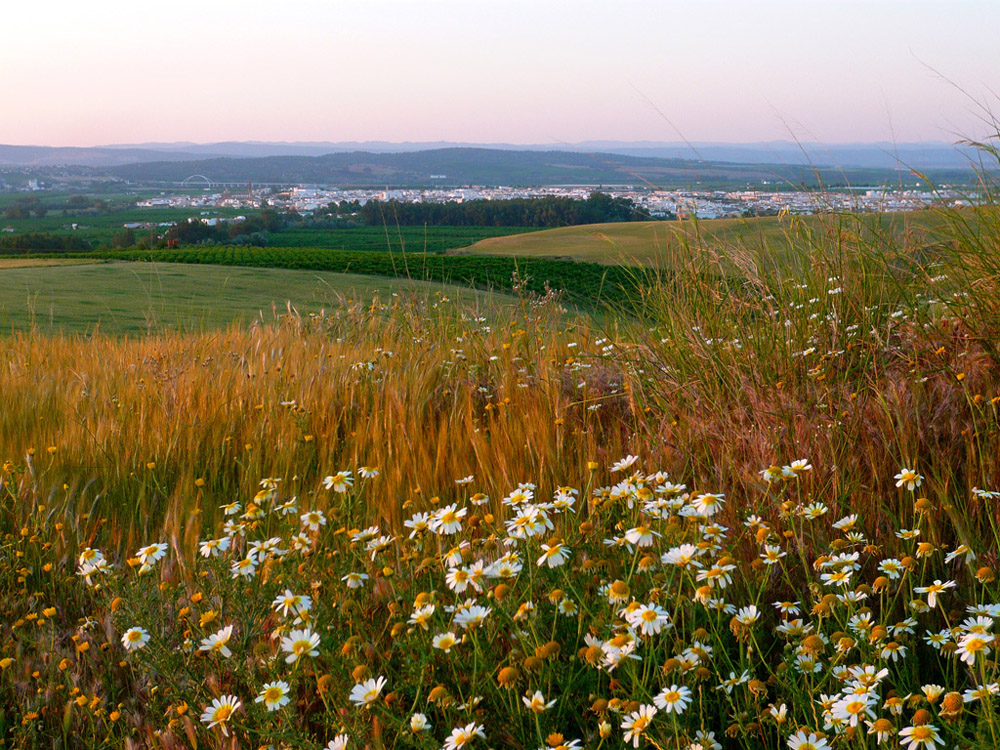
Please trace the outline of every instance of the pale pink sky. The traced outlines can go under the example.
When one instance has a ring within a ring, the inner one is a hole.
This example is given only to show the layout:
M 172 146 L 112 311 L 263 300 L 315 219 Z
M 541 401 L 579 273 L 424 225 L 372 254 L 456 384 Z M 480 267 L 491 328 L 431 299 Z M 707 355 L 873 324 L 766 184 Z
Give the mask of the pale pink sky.
M 4 39 L 0 47 L 0 143 L 70 145 L 156 141 L 279 140 L 290 141 L 390 140 L 549 143 L 599 139 L 632 140 L 758 141 L 794 137 L 832 142 L 943 140 L 986 133 L 974 101 L 996 104 L 988 86 L 1000 84 L 1000 4 L 995 0 L 690 0 L 681 3 L 664 0 L 298 0 L 40 1 L 11 3 L 3 12 Z

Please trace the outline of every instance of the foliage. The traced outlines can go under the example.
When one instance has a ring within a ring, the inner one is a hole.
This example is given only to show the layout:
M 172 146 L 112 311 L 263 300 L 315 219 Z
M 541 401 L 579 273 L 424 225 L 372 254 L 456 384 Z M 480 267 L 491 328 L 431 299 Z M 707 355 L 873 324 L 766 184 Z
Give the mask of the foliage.
M 649 215 L 629 198 L 615 198 L 595 191 L 586 199 L 554 197 L 499 200 L 481 199 L 461 202 L 423 203 L 370 200 L 358 210 L 358 219 L 365 224 L 375 226 L 399 224 L 405 225 L 470 226 L 555 227 L 573 225 L 647 220 Z
M 398 253 L 307 249 L 205 246 L 205 247 L 156 250 L 99 251 L 73 256 L 102 259 L 204 264 L 231 266 L 302 269 L 373 275 L 468 285 L 483 288 L 503 290 L 518 288 L 544 295 L 551 290 L 565 293 L 570 299 L 594 303 L 603 300 L 622 301 L 635 292 L 636 270 L 625 267 L 609 267 L 588 263 L 573 263 L 554 260 L 480 256 L 436 255 L 421 253 Z
M 484 239 L 532 231 L 530 227 L 469 227 L 388 225 L 375 227 L 344 226 L 312 228 L 317 223 L 306 218 L 302 223 L 288 226 L 271 239 L 271 246 L 285 248 L 322 248 L 336 250 L 431 253 L 438 254 L 465 247 Z
M 0 252 L 7 254 L 16 254 L 35 253 L 42 251 L 75 252 L 92 250 L 90 243 L 81 238 L 70 235 L 35 234 L 18 234 L 6 236 L 0 236 Z

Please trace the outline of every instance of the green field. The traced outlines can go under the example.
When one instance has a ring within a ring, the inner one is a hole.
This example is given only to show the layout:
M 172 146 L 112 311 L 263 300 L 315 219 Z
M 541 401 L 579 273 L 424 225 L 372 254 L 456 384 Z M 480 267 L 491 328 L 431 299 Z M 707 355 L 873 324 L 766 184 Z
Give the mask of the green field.
M 921 235 L 940 223 L 939 215 L 931 212 L 910 212 L 895 214 L 867 215 L 824 215 L 703 220 L 699 221 L 643 222 L 581 225 L 484 239 L 461 251 L 470 254 L 560 258 L 616 265 L 673 265 L 684 246 L 705 249 L 724 254 L 732 250 L 773 251 L 792 243 L 801 244 L 804 232 L 816 234 L 817 238 L 831 236 L 844 227 L 870 233 L 887 232 L 897 238 L 912 234 Z
M 289 248 L 200 245 L 174 249 L 142 250 L 103 250 L 80 253 L 39 254 L 35 257 L 105 261 L 129 261 L 290 270 L 366 275 L 455 285 L 492 291 L 515 291 L 541 297 L 553 292 L 562 295 L 571 303 L 595 306 L 628 298 L 637 293 L 639 278 L 647 275 L 646 269 L 623 266 L 610 266 L 540 257 L 530 258 L 419 253 L 393 253 L 382 251 L 347 251 L 319 248 Z
M 897 248 L 904 256 L 928 261 L 943 241 L 946 218 L 940 211 L 895 214 L 786 216 L 752 219 L 598 224 L 529 232 L 514 228 L 417 227 L 287 231 L 273 234 L 271 247 L 196 246 L 150 251 L 99 251 L 71 255 L 82 261 L 157 261 L 150 266 L 77 269 L 25 268 L 0 280 L 0 326 L 23 327 L 33 320 L 62 329 L 90 330 L 99 322 L 116 330 L 135 331 L 157 326 L 205 327 L 242 319 L 289 299 L 301 304 L 329 304 L 329 289 L 341 291 L 361 282 L 363 289 L 385 291 L 411 279 L 463 289 L 511 290 L 515 276 L 524 281 L 524 290 L 542 296 L 550 289 L 563 293 L 566 302 L 588 306 L 619 302 L 638 293 L 649 267 L 672 275 L 685 270 L 740 281 L 765 269 L 800 274 L 830 245 Z M 73 290 L 76 278 L 89 279 L 93 274 L 96 284 L 82 300 Z M 159 291 L 158 285 L 176 283 L 179 292 Z M 271 276 L 264 271 L 282 269 L 291 276 Z M 179 264 L 204 266 L 204 274 Z M 48 281 L 70 283 L 60 291 Z M 972 215 L 953 212 L 952 222 Z M 175 268 L 161 278 L 156 269 Z M 505 236 L 483 236 L 509 231 L 518 233 Z M 126 298 L 129 303 L 122 309 L 114 306 Z M 48 256 L 70 259 L 65 252 Z M 329 276 L 323 287 L 315 280 Z M 480 237 L 471 247 L 459 248 Z M 122 286 L 116 276 L 128 279 Z
M 7 219 L 0 212 L 0 227 L 11 227 L 16 231 L 11 236 L 30 234 L 51 234 L 78 237 L 95 245 L 110 243 L 115 233 L 123 231 L 125 223 L 148 222 L 155 224 L 163 222 L 177 222 L 192 218 L 211 217 L 232 217 L 249 213 L 227 208 L 133 208 L 100 214 L 70 211 L 52 210 L 44 218 Z M 148 236 L 149 230 L 135 229 L 137 237 Z M 166 231 L 167 227 L 154 227 L 153 232 L 158 235 Z M 78 228 L 72 229 L 74 223 Z
M 37 197 L 43 205 L 53 210 L 57 210 L 64 206 L 71 197 L 80 196 L 103 200 L 113 207 L 120 207 L 134 204 L 137 200 L 141 200 L 163 196 L 165 191 L 155 188 L 136 188 L 125 191 L 121 190 L 121 183 L 108 186 L 106 190 L 96 189 L 92 186 L 75 190 L 44 190 L 27 193 L 22 191 L 0 192 L 0 209 L 15 205 L 26 196 Z M 171 195 L 201 196 L 213 192 L 200 188 L 174 188 L 169 191 Z
M 339 307 L 348 298 L 391 297 L 392 293 L 427 295 L 444 291 L 450 298 L 470 303 L 499 296 L 452 286 L 404 279 L 394 280 L 363 275 L 275 269 L 199 266 L 164 263 L 97 263 L 86 265 L 74 264 L 0 267 L 0 331 L 25 330 L 33 327 L 42 332 L 86 333 L 98 330 L 114 334 L 129 334 L 163 330 L 202 330 L 260 318 L 270 321 L 278 314 L 284 314 L 289 300 L 301 314 Z
M 301 248 L 305 247 L 343 250 L 428 252 L 435 253 L 468 246 L 485 239 L 533 231 L 527 227 L 400 226 L 364 227 L 337 229 L 304 229 L 292 228 L 269 234 L 269 242 L 272 247 Z
M 313 247 L 350 250 L 402 250 L 418 252 L 439 252 L 467 246 L 487 238 L 532 231 L 530 227 L 386 226 L 323 229 L 292 227 L 268 234 L 269 244 L 276 247 Z M 91 243 L 94 247 L 109 246 L 115 233 L 122 232 L 126 223 L 148 222 L 154 225 L 151 229 L 133 229 L 137 240 L 148 239 L 151 232 L 157 238 L 170 228 L 157 226 L 161 223 L 178 222 L 191 218 L 250 216 L 255 212 L 248 209 L 212 208 L 188 208 L 132 208 L 104 213 L 52 210 L 43 218 L 7 219 L 0 210 L 0 227 L 11 227 L 15 232 L 0 237 L 14 237 L 27 234 L 45 234 L 77 237 Z

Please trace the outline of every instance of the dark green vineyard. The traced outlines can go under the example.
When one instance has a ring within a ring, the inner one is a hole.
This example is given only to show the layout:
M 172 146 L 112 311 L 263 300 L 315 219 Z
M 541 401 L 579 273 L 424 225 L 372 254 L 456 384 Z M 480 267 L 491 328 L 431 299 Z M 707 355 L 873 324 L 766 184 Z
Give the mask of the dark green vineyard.
M 144 261 L 325 271 L 382 276 L 468 285 L 486 289 L 505 290 L 518 289 L 539 294 L 552 290 L 563 293 L 570 300 L 618 302 L 627 298 L 638 290 L 638 277 L 648 275 L 649 271 L 620 266 L 603 266 L 598 264 L 549 259 L 487 256 L 466 256 L 417 253 L 392 253 L 377 251 L 345 251 L 311 248 L 199 247 L 148 251 L 131 250 L 94 252 L 81 254 L 61 253 L 59 257 L 93 258 L 107 260 Z

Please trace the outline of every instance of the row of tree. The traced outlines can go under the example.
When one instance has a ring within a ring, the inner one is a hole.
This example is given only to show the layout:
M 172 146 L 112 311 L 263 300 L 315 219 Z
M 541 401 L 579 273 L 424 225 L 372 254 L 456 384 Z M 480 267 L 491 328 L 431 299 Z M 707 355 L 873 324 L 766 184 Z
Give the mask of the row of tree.
M 286 223 L 288 217 L 266 206 L 257 213 L 241 221 L 221 222 L 213 226 L 196 219 L 181 222 L 167 231 L 163 239 L 170 245 L 209 244 L 250 244 L 262 246 L 267 244 L 267 233 L 279 231 Z
M 552 227 L 594 223 L 648 220 L 649 216 L 631 200 L 594 192 L 586 199 L 552 197 L 523 199 L 436 203 L 405 203 L 397 201 L 370 201 L 362 206 L 358 201 L 334 203 L 308 218 L 294 212 L 280 213 L 265 203 L 260 211 L 240 221 L 221 222 L 211 225 L 194 218 L 178 223 L 161 236 L 150 235 L 130 229 L 119 230 L 111 237 L 111 247 L 117 249 L 146 246 L 171 247 L 205 244 L 268 246 L 270 233 L 278 233 L 287 228 L 323 228 L 335 231 L 338 227 L 397 225 Z M 0 250 L 19 252 L 51 250 L 90 250 L 90 244 L 78 238 L 59 235 L 28 234 L 1 238 Z M 8 209 L 8 215 L 13 211 L 44 216 L 45 208 L 35 196 L 20 199 Z M 74 209 L 102 210 L 102 202 L 75 195 L 67 203 Z M 282 244 L 278 238 L 273 244 Z
M 17 198 L 12 205 L 8 206 L 4 211 L 4 217 L 9 220 L 27 219 L 33 216 L 40 219 L 46 217 L 52 210 L 62 210 L 62 215 L 66 217 L 70 213 L 91 215 L 109 213 L 110 205 L 103 199 L 78 195 L 69 197 L 66 202 L 61 204 L 43 203 L 38 196 L 29 195 Z
M 358 217 L 360 223 L 372 226 L 386 224 L 456 226 L 525 226 L 545 228 L 584 224 L 649 220 L 649 215 L 631 199 L 594 192 L 586 199 L 553 197 L 494 200 L 477 199 L 465 202 L 427 203 L 411 203 L 394 200 L 384 201 L 372 200 L 359 208 Z
M 90 243 L 78 236 L 33 233 L 14 235 L 0 237 L 0 252 L 15 253 L 28 253 L 38 251 L 88 251 L 93 249 Z

